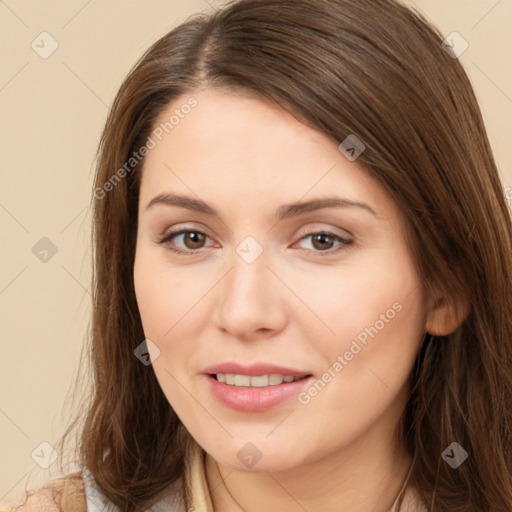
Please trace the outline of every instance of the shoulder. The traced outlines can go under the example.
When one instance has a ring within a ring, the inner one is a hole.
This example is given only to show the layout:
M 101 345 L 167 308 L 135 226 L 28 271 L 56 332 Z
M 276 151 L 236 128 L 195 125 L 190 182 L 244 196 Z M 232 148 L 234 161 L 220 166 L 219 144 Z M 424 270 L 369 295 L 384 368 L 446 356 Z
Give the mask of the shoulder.
M 11 503 L 0 508 L 0 512 L 61 512 L 60 506 L 54 500 L 51 493 L 45 490 L 39 490 L 29 496 L 28 496 L 22 504 L 11 504 Z
M 0 512 L 87 512 L 87 506 L 83 480 L 80 472 L 76 472 L 49 481 L 39 488 L 27 490 L 24 498 L 24 502 L 20 504 L 9 503 L 0 507 Z
M 188 512 L 183 497 L 182 477 L 180 478 L 164 489 L 157 500 L 150 508 L 148 512 Z M 87 512 L 118 512 L 118 510 L 99 490 L 94 479 L 87 469 L 83 469 L 83 476 L 86 500 L 87 508 Z M 61 512 L 74 512 L 65 510 Z
M 93 478 L 87 470 L 83 470 L 51 480 L 38 489 L 32 489 L 28 490 L 22 504 L 16 503 L 0 504 L 0 512 L 117 512 L 117 510 L 98 489 Z M 182 493 L 182 480 L 178 479 L 166 489 L 161 498 L 151 507 L 150 512 L 187 512 Z

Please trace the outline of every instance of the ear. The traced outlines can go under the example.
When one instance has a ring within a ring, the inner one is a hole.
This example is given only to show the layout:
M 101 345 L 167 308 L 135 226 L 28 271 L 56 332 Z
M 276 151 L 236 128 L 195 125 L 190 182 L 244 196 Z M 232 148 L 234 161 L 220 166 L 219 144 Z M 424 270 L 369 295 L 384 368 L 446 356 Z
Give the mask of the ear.
M 434 336 L 445 336 L 453 332 L 458 328 L 468 315 L 470 311 L 470 303 L 467 291 L 461 286 L 459 281 L 459 292 L 448 293 L 445 289 L 441 290 L 440 287 L 430 296 L 427 302 L 428 306 L 425 328 L 426 332 Z

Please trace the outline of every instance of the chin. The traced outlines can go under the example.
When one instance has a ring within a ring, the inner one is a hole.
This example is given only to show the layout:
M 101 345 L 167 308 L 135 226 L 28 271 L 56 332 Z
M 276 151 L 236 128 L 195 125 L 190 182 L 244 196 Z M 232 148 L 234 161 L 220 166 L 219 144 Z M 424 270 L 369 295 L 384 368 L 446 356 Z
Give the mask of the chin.
M 296 448 L 303 446 L 303 440 L 297 440 L 296 444 L 283 445 L 283 438 L 277 438 L 273 441 L 262 439 L 258 436 L 253 436 L 254 441 L 247 441 L 248 437 L 227 440 L 223 443 L 216 442 L 201 444 L 206 452 L 221 465 L 237 471 L 266 472 L 275 472 L 287 470 L 301 465 L 307 461 L 307 453 L 302 453 Z

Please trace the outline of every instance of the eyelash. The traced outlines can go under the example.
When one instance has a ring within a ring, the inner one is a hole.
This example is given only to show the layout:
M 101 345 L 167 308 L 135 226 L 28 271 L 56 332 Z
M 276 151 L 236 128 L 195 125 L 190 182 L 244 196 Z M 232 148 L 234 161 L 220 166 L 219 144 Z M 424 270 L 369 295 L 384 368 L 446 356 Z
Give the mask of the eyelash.
M 316 235 L 326 235 L 339 241 L 340 243 L 337 249 L 331 249 L 324 251 L 305 249 L 307 253 L 321 256 L 321 257 L 330 255 L 337 253 L 353 244 L 353 240 L 349 240 L 342 237 L 331 232 L 325 231 L 309 232 L 298 240 L 301 241 L 306 238 Z M 203 232 L 198 230 L 188 229 L 183 229 L 181 230 L 176 230 L 168 233 L 159 238 L 157 243 L 164 244 L 171 241 L 176 236 L 188 233 L 198 233 L 208 238 L 210 237 Z M 195 250 L 188 250 L 186 251 L 174 248 L 169 243 L 167 249 L 175 253 L 186 255 L 193 255 L 199 252 Z

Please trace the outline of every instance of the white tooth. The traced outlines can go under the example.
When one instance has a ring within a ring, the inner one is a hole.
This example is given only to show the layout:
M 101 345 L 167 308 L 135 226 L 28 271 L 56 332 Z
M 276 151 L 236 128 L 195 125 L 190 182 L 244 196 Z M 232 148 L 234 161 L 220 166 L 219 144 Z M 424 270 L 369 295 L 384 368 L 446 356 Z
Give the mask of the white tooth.
M 275 374 L 255 376 L 251 376 L 236 374 L 229 374 L 217 373 L 217 380 L 220 382 L 239 387 L 262 387 L 278 385 L 284 382 L 289 383 L 300 379 L 300 377 L 286 376 Z
M 235 379 L 234 384 L 237 386 L 250 386 L 251 384 L 251 377 L 246 375 L 237 375 L 239 374 L 235 375 Z
M 283 376 L 278 374 L 271 374 L 269 377 L 269 384 L 272 385 L 278 385 L 282 383 L 283 381 Z
M 250 385 L 254 387 L 264 387 L 269 385 L 269 376 L 267 375 L 263 375 L 261 376 L 252 376 L 250 379 Z

